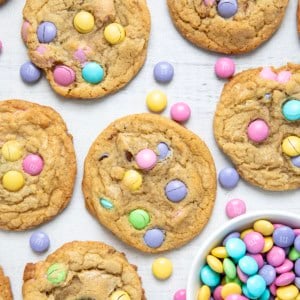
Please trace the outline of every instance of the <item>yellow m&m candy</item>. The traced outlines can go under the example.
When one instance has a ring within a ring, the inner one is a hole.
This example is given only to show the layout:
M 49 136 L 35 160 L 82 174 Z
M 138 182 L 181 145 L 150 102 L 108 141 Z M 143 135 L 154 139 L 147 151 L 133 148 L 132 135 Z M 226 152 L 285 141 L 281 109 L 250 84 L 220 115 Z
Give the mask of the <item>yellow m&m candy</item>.
M 131 300 L 130 296 L 125 291 L 121 290 L 119 290 L 115 291 L 110 297 L 110 300 Z
M 199 288 L 197 299 L 198 300 L 210 300 L 211 295 L 211 291 L 209 287 L 207 285 L 203 285 L 203 286 Z
M 168 279 L 172 274 L 173 270 L 172 262 L 169 259 L 165 258 L 159 258 L 155 260 L 154 261 L 152 265 L 152 272 L 153 274 L 157 279 L 164 280 Z
M 4 144 L 1 151 L 4 158 L 8 161 L 16 161 L 21 158 L 23 154 L 22 147 L 17 141 L 13 140 L 14 141 L 9 141 Z
M 157 90 L 154 90 L 147 95 L 146 102 L 147 106 L 150 111 L 158 113 L 163 111 L 166 108 L 167 104 L 167 98 L 166 94 L 161 91 Z
M 142 177 L 140 173 L 134 170 L 129 170 L 125 172 L 122 182 L 123 182 L 123 184 L 131 190 L 134 191 L 139 189 L 142 184 Z
M 290 136 L 286 138 L 285 138 L 282 143 L 282 151 L 287 155 L 291 157 L 292 157 L 300 155 L 300 138 L 296 136 Z
M 94 16 L 90 13 L 86 11 L 80 11 L 79 14 L 78 12 L 74 18 L 73 23 L 76 30 L 80 33 L 88 33 L 92 31 L 94 27 L 95 22 L 94 20 Z
M 120 43 L 125 40 L 125 34 L 126 36 L 125 30 L 123 26 L 117 23 L 112 23 L 107 26 L 104 31 L 104 36 L 107 41 L 108 42 L 113 45 Z
M 2 179 L 2 183 L 4 188 L 9 191 L 14 192 L 18 191 L 19 190 L 24 186 L 25 182 L 25 180 L 21 172 L 12 170 L 13 171 L 7 171 L 9 172 L 5 173 Z

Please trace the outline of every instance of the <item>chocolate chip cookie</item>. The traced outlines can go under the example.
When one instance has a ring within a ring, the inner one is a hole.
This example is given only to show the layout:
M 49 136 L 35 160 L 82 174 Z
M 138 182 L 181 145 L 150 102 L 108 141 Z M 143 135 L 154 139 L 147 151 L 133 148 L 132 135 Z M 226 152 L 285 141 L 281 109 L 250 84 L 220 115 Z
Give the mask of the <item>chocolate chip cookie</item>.
M 174 24 L 184 37 L 199 47 L 212 51 L 229 54 L 239 54 L 248 52 L 256 48 L 271 37 L 280 25 L 285 13 L 286 8 L 288 4 L 288 0 L 269 0 L 265 1 L 245 0 L 168 0 L 168 5 Z
M 74 0 L 63 1 L 59 0 L 27 0 L 23 12 L 24 21 L 22 29 L 22 36 L 28 48 L 29 57 L 35 65 L 44 70 L 52 88 L 62 96 L 76 98 L 98 98 L 117 91 L 129 82 L 137 73 L 145 62 L 150 29 L 150 17 L 145 0 L 88 0 L 84 1 Z
M 197 136 L 188 130 L 174 122 L 163 117 L 152 114 L 138 114 L 125 117 L 115 121 L 99 135 L 91 147 L 85 161 L 83 184 L 83 190 L 88 210 L 105 226 L 126 243 L 142 251 L 155 253 L 179 247 L 198 235 L 209 219 L 214 203 L 216 192 L 216 178 L 214 162 L 208 149 L 202 140 Z
M 0 228 L 7 230 L 24 230 L 41 224 L 53 218 L 66 207 L 72 195 L 76 172 L 76 160 L 71 136 L 68 132 L 65 124 L 60 115 L 51 108 L 20 100 L 1 101 L 0 104 L 0 209 Z
M 0 266 L 0 300 L 12 300 L 13 298 L 12 294 L 11 289 L 9 278 L 5 276 L 2 268 Z
M 26 265 L 23 277 L 23 300 L 42 300 L 46 299 L 67 300 L 122 300 L 145 300 L 144 292 L 135 266 L 129 264 L 124 254 L 118 252 L 113 248 L 105 244 L 98 242 L 86 242 L 74 241 L 64 245 L 46 258 L 45 260 L 34 264 L 30 263 Z
M 240 174 L 244 179 L 252 184 L 267 190 L 280 191 L 296 189 L 300 187 L 300 69 L 300 65 L 289 64 L 279 69 L 273 68 L 259 68 L 245 71 L 237 75 L 225 85 L 214 117 L 214 132 L 216 140 L 220 147 L 230 158 Z

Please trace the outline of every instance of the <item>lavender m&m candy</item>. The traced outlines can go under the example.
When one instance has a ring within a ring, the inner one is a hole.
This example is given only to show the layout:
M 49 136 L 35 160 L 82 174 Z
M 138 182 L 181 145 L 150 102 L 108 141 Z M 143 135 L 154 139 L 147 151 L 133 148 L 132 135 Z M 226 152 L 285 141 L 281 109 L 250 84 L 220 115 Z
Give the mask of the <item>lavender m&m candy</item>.
M 300 251 L 300 235 L 299 235 L 295 238 L 294 243 L 294 247 L 299 253 Z
M 42 172 L 44 165 L 43 159 L 38 155 L 34 154 L 30 154 L 26 156 L 26 157 L 23 161 L 22 166 L 24 171 L 28 174 L 34 176 L 38 175 Z
M 162 83 L 166 83 L 170 82 L 173 78 L 174 74 L 174 69 L 172 65 L 170 63 L 166 62 L 160 62 L 156 64 L 154 68 L 154 76 L 155 80 Z
M 235 169 L 231 167 L 229 167 L 222 169 L 219 173 L 219 177 L 218 177 L 220 185 L 223 187 L 227 189 L 231 189 L 235 187 L 238 183 L 240 177 L 236 170 L 237 169 Z
M 294 266 L 294 270 L 296 275 L 299 276 L 300 276 L 300 259 L 297 259 Z
M 238 232 L 233 232 L 229 234 L 228 234 L 224 239 L 222 243 L 223 246 L 226 246 L 226 242 L 227 243 L 229 239 L 235 238 L 239 238 L 240 237 L 240 233 Z
M 64 65 L 60 65 L 56 66 L 53 72 L 54 81 L 59 85 L 64 86 L 68 86 L 74 82 L 75 80 L 75 73 L 73 69 Z
M 158 159 L 161 160 L 165 159 L 168 155 L 170 151 L 170 150 L 167 144 L 163 142 L 160 142 L 157 146 L 158 155 Z
M 166 185 L 165 190 L 166 197 L 171 201 L 174 202 L 179 202 L 183 200 L 186 197 L 187 193 L 187 188 L 185 184 L 182 181 L 178 180 L 172 180 Z
M 21 66 L 20 71 L 20 75 L 23 81 L 27 83 L 32 83 L 36 82 L 40 79 L 41 75 L 41 70 L 31 62 L 29 61 L 28 61 Z
M 164 240 L 165 236 L 163 231 L 157 228 L 155 228 L 153 229 L 147 230 L 147 231 L 144 236 L 144 241 L 147 246 L 151 248 L 157 248 L 161 246 Z
M 267 285 L 271 285 L 274 281 L 276 277 L 276 272 L 274 267 L 270 265 L 266 264 L 259 270 L 259 275 L 263 277 L 266 282 Z
M 49 238 L 47 234 L 41 231 L 37 231 L 33 233 L 30 238 L 30 247 L 31 247 L 33 251 L 40 253 L 44 252 L 49 248 L 50 242 Z
M 282 226 L 282 227 L 275 229 L 275 231 L 273 233 L 273 238 L 275 245 L 276 245 L 283 248 L 289 247 L 292 245 L 293 245 L 295 238 L 295 234 L 292 228 L 291 228 L 287 226 Z
M 55 39 L 57 32 L 56 26 L 51 22 L 42 22 L 38 27 L 37 33 L 39 42 L 42 43 L 49 43 Z
M 238 5 L 237 0 L 220 0 L 218 4 L 217 10 L 219 15 L 224 18 L 230 18 L 234 16 L 237 12 L 238 8 Z
M 300 156 L 294 156 L 296 157 L 292 157 L 291 160 L 294 166 L 300 168 Z

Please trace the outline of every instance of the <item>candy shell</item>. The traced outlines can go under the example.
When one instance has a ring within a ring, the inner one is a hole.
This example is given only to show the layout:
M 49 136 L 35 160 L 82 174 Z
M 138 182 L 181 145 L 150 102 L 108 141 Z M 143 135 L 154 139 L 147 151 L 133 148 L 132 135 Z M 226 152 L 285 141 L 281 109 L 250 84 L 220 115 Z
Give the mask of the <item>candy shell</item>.
M 155 259 L 152 265 L 152 272 L 155 277 L 160 280 L 165 280 L 169 278 L 172 274 L 173 270 L 173 266 L 171 261 L 169 259 L 165 258 L 159 258 Z

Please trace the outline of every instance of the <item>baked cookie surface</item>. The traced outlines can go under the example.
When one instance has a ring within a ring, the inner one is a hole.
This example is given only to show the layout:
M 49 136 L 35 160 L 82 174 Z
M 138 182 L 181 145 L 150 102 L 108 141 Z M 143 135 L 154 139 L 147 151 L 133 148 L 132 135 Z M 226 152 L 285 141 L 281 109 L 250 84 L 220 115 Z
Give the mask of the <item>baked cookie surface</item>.
M 99 135 L 91 147 L 85 161 L 83 184 L 83 190 L 88 210 L 106 227 L 122 240 L 128 244 L 142 251 L 155 253 L 179 247 L 191 240 L 201 231 L 209 219 L 214 203 L 216 192 L 216 179 L 214 162 L 206 145 L 194 134 L 171 120 L 152 114 L 138 114 L 125 117 L 117 120 L 110 125 Z
M 229 54 L 236 54 L 248 52 L 256 48 L 271 37 L 273 33 L 277 30 L 284 16 L 285 11 L 288 4 L 288 0 L 266 0 L 262 1 L 250 0 L 222 0 L 218 1 L 212 0 L 168 0 L 169 9 L 174 23 L 183 36 L 197 46 L 212 51 Z
M 60 115 L 49 107 L 19 100 L 0 101 L 0 199 L 0 228 L 7 230 L 23 230 L 34 227 L 51 219 L 64 209 L 72 195 L 76 172 L 76 160 L 71 135 L 68 134 L 66 126 Z
M 296 189 L 300 187 L 300 128 L 299 124 L 300 112 L 300 65 L 290 64 L 279 69 L 271 68 L 259 68 L 245 71 L 237 75 L 225 85 L 215 113 L 214 124 L 214 132 L 216 140 L 220 147 L 230 158 L 240 174 L 244 179 L 252 184 L 267 190 L 278 191 Z
M 11 290 L 10 282 L 8 277 L 6 277 L 4 273 L 2 268 L 0 266 L 0 300 L 12 300 L 13 298 Z
M 33 63 L 45 71 L 50 84 L 55 91 L 65 97 L 82 98 L 96 98 L 117 91 L 129 82 L 137 73 L 145 62 L 150 29 L 150 17 L 145 0 L 88 0 L 84 1 L 74 0 L 63 1 L 59 0 L 27 0 L 23 11 L 24 23 L 22 29 L 22 36 L 28 48 L 29 56 Z
M 35 264 L 30 263 L 26 265 L 23 277 L 23 300 L 45 300 L 43 299 L 70 300 L 80 299 L 105 300 L 109 299 L 114 300 L 120 299 L 145 300 L 144 292 L 135 266 L 129 264 L 124 254 L 118 252 L 113 248 L 105 244 L 98 242 L 83 242 L 76 241 L 65 244 L 44 260 Z

